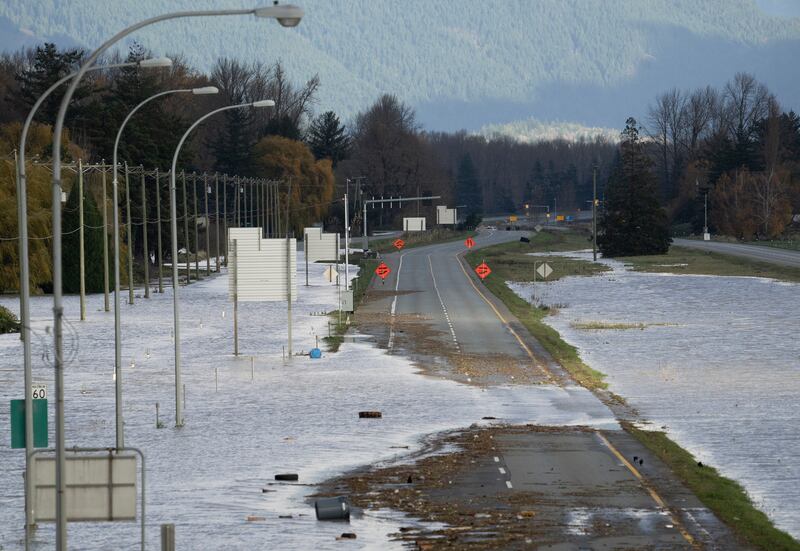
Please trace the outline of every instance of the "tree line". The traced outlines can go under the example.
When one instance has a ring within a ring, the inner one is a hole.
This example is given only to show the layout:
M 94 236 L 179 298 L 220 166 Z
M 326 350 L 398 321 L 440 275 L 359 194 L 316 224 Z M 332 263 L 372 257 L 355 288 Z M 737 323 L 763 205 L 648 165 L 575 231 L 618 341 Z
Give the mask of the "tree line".
M 673 89 L 658 96 L 649 109 L 645 125 L 650 142 L 648 149 L 658 181 L 658 189 L 672 223 L 687 231 L 700 232 L 704 223 L 704 200 L 707 193 L 709 204 L 709 225 L 716 232 L 747 240 L 755 238 L 776 238 L 791 224 L 792 215 L 800 210 L 800 117 L 792 111 L 783 111 L 776 97 L 750 74 L 739 73 L 719 90 L 710 86 L 691 91 Z
M 738 74 L 720 90 L 708 87 L 689 92 L 674 89 L 658 96 L 646 115 L 644 128 L 629 123 L 618 144 L 605 138 L 573 141 L 553 140 L 526 144 L 509 138 L 424 131 L 413 109 L 395 95 L 385 94 L 344 123 L 335 112 L 314 113 L 320 81 L 315 75 L 298 86 L 280 64 L 245 63 L 221 57 L 207 74 L 193 68 L 177 55 L 171 67 L 149 70 L 135 66 L 94 71 L 80 86 L 66 122 L 65 156 L 69 160 L 108 161 L 119 124 L 136 104 L 160 91 L 216 86 L 220 94 L 205 96 L 173 94 L 149 103 L 129 122 L 120 145 L 120 160 L 167 173 L 178 138 L 198 116 L 220 106 L 272 98 L 275 108 L 230 110 L 198 128 L 182 152 L 179 165 L 184 170 L 293 181 L 283 192 L 290 205 L 291 228 L 298 234 L 309 223 L 321 221 L 334 230 L 342 230 L 344 217 L 341 195 L 349 190 L 352 228 L 361 228 L 363 200 L 373 197 L 441 196 L 435 201 L 405 203 L 367 210 L 370 227 L 397 227 L 400 217 L 419 214 L 432 217 L 436 203 L 457 206 L 474 222 L 482 214 L 545 210 L 571 211 L 591 208 L 593 174 L 597 174 L 599 198 L 620 178 L 621 155 L 627 142 L 648 161 L 634 164 L 644 169 L 667 224 L 680 233 L 702 230 L 703 199 L 708 195 L 711 227 L 716 231 L 745 239 L 780 235 L 800 207 L 797 182 L 800 171 L 800 116 L 782 111 L 775 97 L 751 75 Z M 80 64 L 85 52 L 44 44 L 36 48 L 0 55 L 0 135 L 5 157 L 0 197 L 14 198 L 13 156 L 22 120 L 41 93 Z M 48 161 L 51 128 L 61 96 L 57 92 L 40 109 L 33 129 L 29 159 Z M 32 167 L 31 235 L 48 235 L 47 175 Z M 4 202 L 1 247 L 12 248 L 16 217 L 12 202 Z M 145 47 L 134 43 L 125 57 L 115 54 L 102 63 L 137 62 L 152 55 Z M 150 261 L 157 239 L 150 229 L 147 251 L 134 241 L 138 262 Z M 33 265 L 48 264 L 48 240 L 32 247 Z M 12 288 L 14 262 L 3 262 L 4 288 Z M 130 215 L 134 223 L 142 218 L 142 208 L 135 202 Z M 138 198 L 141 183 L 133 180 L 129 194 Z M 145 208 L 149 212 L 156 210 L 150 193 Z M 97 207 L 108 199 L 94 196 Z M 235 189 L 223 190 L 233 200 Z

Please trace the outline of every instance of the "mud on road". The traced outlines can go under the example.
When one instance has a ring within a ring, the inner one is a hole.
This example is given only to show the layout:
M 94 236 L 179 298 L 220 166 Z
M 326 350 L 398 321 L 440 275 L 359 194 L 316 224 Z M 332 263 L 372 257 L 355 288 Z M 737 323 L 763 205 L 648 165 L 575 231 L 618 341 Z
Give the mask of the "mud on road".
M 390 536 L 419 550 L 450 549 L 481 550 L 534 548 L 539 549 L 727 549 L 741 548 L 728 531 L 652 457 L 622 432 L 603 433 L 584 427 L 527 426 L 474 427 L 430 438 L 422 450 L 393 463 L 367 467 L 325 483 L 317 495 L 347 495 L 355 512 L 361 509 L 391 509 L 409 514 L 409 526 Z M 668 503 L 680 503 L 680 508 L 663 508 L 609 449 L 606 438 L 613 438 L 620 448 L 642 460 L 653 490 L 666 497 Z

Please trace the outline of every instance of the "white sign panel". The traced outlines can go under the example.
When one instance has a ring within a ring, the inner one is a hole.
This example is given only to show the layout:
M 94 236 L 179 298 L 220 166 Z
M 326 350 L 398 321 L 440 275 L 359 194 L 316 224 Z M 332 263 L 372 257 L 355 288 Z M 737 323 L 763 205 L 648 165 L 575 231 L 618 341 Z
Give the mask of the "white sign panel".
M 403 231 L 409 232 L 412 231 L 426 231 L 426 218 L 422 217 L 408 217 L 403 219 Z
M 99 454 L 67 454 L 66 459 L 66 503 L 67 521 L 81 521 L 136 520 L 137 503 L 137 459 L 135 455 Z M 35 513 L 36 521 L 55 521 L 56 484 L 55 479 L 55 456 L 35 456 L 34 480 L 35 490 Z
M 340 297 L 341 305 L 340 309 L 345 312 L 354 312 L 354 294 L 353 290 L 342 290 Z
M 313 227 L 304 229 L 304 248 L 308 263 L 321 261 L 330 262 L 339 262 L 339 233 L 322 233 L 320 228 Z
M 229 270 L 229 296 L 232 301 L 236 294 L 238 301 L 286 301 L 291 288 L 291 298 L 294 302 L 297 297 L 296 264 L 297 260 L 296 240 L 281 238 L 261 239 L 261 228 L 230 228 L 229 233 L 229 249 L 230 253 Z
M 443 205 L 441 205 L 436 207 L 437 224 L 442 225 L 456 225 L 456 209 L 450 209 Z
M 542 263 L 536 270 L 539 275 L 543 278 L 546 279 L 551 275 L 553 270 L 552 269 L 549 264 L 545 263 Z
M 34 383 L 31 385 L 32 395 L 32 399 L 47 399 L 47 388 L 45 384 L 38 383 Z

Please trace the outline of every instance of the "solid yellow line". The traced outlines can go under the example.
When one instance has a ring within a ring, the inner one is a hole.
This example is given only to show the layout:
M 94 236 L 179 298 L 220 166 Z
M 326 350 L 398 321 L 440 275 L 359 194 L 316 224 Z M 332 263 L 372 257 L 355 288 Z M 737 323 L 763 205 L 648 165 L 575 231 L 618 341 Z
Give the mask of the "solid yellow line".
M 489 306 L 504 325 L 515 338 L 523 349 L 535 363 L 536 357 L 526 344 L 510 325 L 508 322 L 490 300 L 481 292 L 465 269 L 461 260 L 459 253 L 453 256 L 455 257 L 462 271 L 472 287 L 476 292 Z M 542 368 L 548 375 L 553 376 L 546 368 L 542 367 Z
M 687 531 L 680 520 L 667 506 L 665 502 L 645 478 L 641 474 L 601 432 L 595 431 L 598 436 L 608 448 L 627 468 L 639 481 L 648 492 L 658 506 L 668 511 L 672 521 L 686 541 L 695 546 L 695 541 L 691 534 Z
M 628 469 L 639 481 L 659 507 L 668 511 L 672 521 L 686 541 L 692 545 L 696 545 L 694 539 L 681 522 L 666 505 L 664 501 L 656 491 L 634 466 L 620 453 L 602 433 L 597 432 L 597 434 L 605 444 L 612 452 Z M 512 334 L 530 357 L 535 362 L 535 357 L 530 349 L 513 329 L 494 305 L 481 291 L 476 285 L 464 267 L 459 254 L 456 254 L 455 257 L 462 271 L 472 287 L 475 291 L 490 307 L 501 321 Z M 552 374 L 542 365 L 543 370 L 552 376 Z

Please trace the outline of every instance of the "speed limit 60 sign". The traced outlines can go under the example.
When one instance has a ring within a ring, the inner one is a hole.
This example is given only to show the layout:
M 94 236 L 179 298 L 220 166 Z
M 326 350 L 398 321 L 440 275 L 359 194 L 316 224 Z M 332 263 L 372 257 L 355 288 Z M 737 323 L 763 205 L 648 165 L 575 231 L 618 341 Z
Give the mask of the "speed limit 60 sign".
M 47 399 L 47 388 L 45 384 L 35 383 L 31 385 L 32 393 L 32 399 Z

